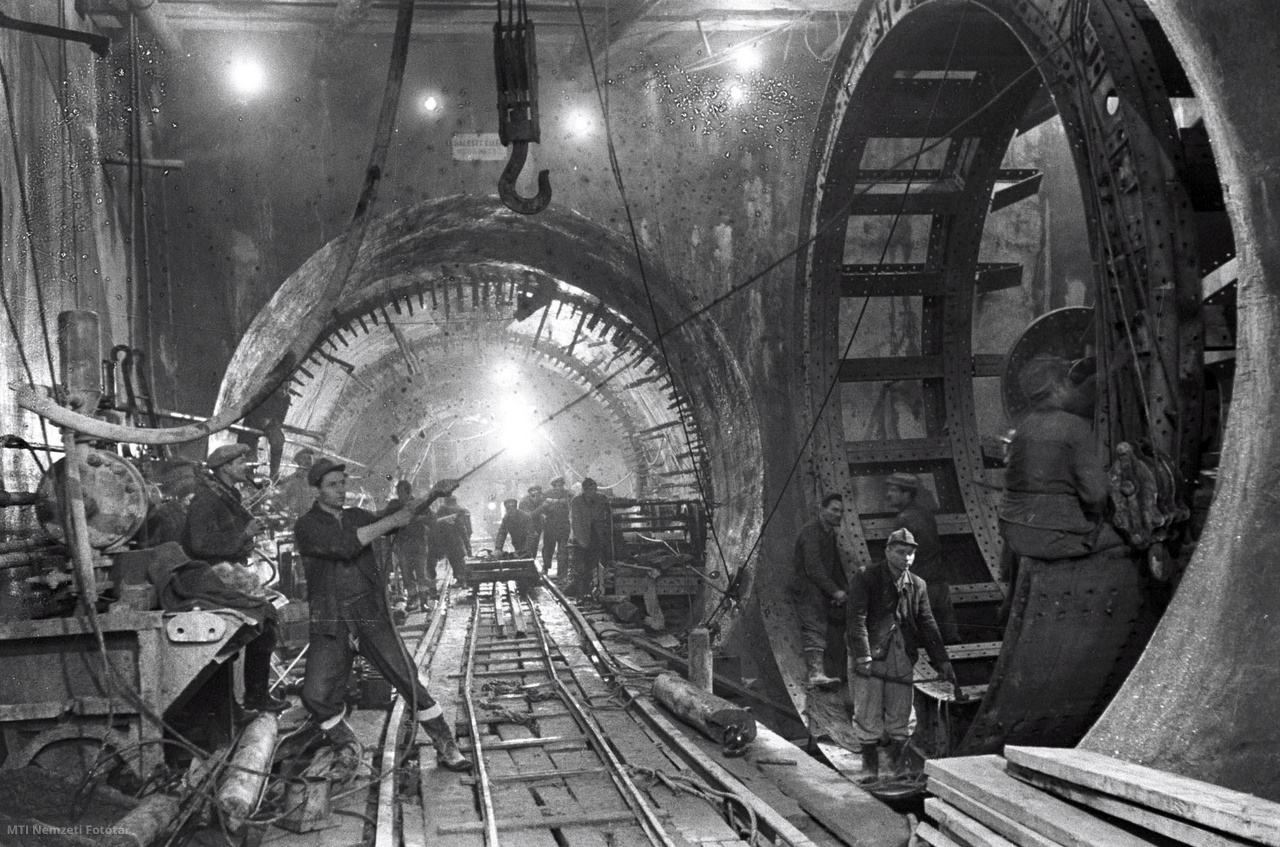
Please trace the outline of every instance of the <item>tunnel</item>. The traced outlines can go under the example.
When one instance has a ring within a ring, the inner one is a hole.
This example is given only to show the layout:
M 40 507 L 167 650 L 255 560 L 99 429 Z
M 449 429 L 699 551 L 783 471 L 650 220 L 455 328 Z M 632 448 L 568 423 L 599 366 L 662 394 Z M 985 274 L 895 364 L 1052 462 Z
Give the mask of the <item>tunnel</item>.
M 1266 122 L 1249 118 L 1241 79 L 1274 89 L 1262 55 L 1225 47 L 1247 28 L 1186 1 L 1149 9 L 1142 3 L 884 2 L 859 5 L 843 40 L 818 118 L 797 231 L 785 363 L 768 386 L 747 375 L 731 328 L 703 310 L 692 290 L 616 232 L 557 208 L 533 219 L 508 213 L 492 197 L 448 197 L 419 203 L 380 218 L 336 307 L 310 300 L 333 249 L 320 250 L 281 287 L 241 341 L 221 389 L 220 404 L 231 403 L 261 376 L 271 348 L 305 312 L 332 311 L 328 334 L 290 384 L 289 428 L 331 427 L 372 485 L 428 467 L 426 446 L 452 419 L 480 428 L 494 396 L 483 372 L 514 351 L 551 403 L 536 410 L 546 416 L 584 393 L 579 422 L 609 433 L 598 463 L 635 496 L 672 490 L 710 503 L 715 529 L 715 577 L 726 587 L 743 568 L 743 629 L 766 632 L 782 681 L 803 711 L 794 613 L 786 600 L 791 532 L 827 490 L 876 499 L 875 477 L 898 467 L 930 475 L 962 583 L 997 583 L 998 440 L 1008 422 L 1003 379 L 1018 337 L 993 331 L 989 316 L 1000 311 L 1032 319 L 1052 308 L 1093 308 L 1112 347 L 1124 351 L 1104 428 L 1113 445 L 1138 427 L 1169 456 L 1188 497 L 1203 480 L 1206 449 L 1221 447 L 1196 543 L 1149 562 L 1169 598 L 1096 683 L 1107 692 L 1066 731 L 1085 748 L 1280 800 L 1275 744 L 1273 514 L 1275 381 L 1266 371 L 1277 315 L 1266 268 L 1274 266 L 1271 201 L 1251 173 L 1267 162 Z M 1025 245 L 1000 245 L 989 220 L 1042 192 L 1077 210 L 1089 248 L 1087 285 L 1058 287 L 1037 280 Z M 1215 273 L 1232 258 L 1240 280 L 1237 331 L 1206 380 L 1229 385 L 1230 413 L 1223 433 L 1205 434 L 1222 411 L 1205 406 L 1206 296 L 1224 287 Z M 1017 165 L 1019 139 L 1036 130 L 1057 133 L 1075 169 L 1075 185 L 1057 186 Z M 841 544 L 856 563 L 870 563 L 885 535 L 873 510 L 845 525 Z M 753 392 L 781 391 L 794 415 L 783 421 L 761 419 Z M 896 431 L 874 431 L 858 410 L 877 405 L 902 410 Z M 872 322 L 912 327 L 895 345 L 860 325 Z M 450 375 L 433 398 L 431 372 Z M 1221 183 L 1242 187 L 1224 198 Z
M 351 472 L 367 502 L 383 498 L 398 479 L 407 479 L 424 489 L 440 478 L 464 478 L 460 499 L 470 509 L 478 532 L 501 516 L 498 503 L 572 470 L 573 479 L 590 476 L 617 497 L 708 502 L 714 529 L 712 580 L 726 587 L 754 538 L 760 507 L 760 465 L 737 466 L 735 456 L 761 454 L 759 426 L 746 411 L 743 382 L 714 327 L 693 317 L 697 310 L 653 260 L 638 262 L 624 240 L 576 215 L 552 211 L 534 218 L 516 215 L 492 199 L 455 197 L 426 202 L 382 221 L 367 240 L 325 338 L 290 381 L 284 427 L 299 449 L 322 439 L 341 458 L 355 464 Z M 328 252 L 323 250 L 289 279 L 243 340 L 223 388 L 224 403 L 262 371 L 278 338 L 301 320 L 300 309 L 325 310 L 313 292 L 323 282 Z M 525 449 L 536 453 L 537 463 L 521 461 Z

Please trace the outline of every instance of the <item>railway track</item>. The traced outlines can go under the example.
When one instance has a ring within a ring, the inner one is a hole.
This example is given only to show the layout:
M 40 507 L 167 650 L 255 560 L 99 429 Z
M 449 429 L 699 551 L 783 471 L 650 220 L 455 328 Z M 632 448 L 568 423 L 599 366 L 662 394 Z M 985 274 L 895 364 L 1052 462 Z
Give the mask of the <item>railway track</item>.
M 460 775 L 435 767 L 431 744 L 407 720 L 405 703 L 398 701 L 388 717 L 382 749 L 373 755 L 374 772 L 385 774 L 370 793 L 375 847 L 497 847 L 504 844 L 525 847 L 743 847 L 771 844 L 813 847 L 814 843 L 727 773 L 717 768 L 644 699 L 634 700 L 612 675 L 620 668 L 576 609 L 549 582 L 530 595 L 511 583 L 493 582 L 450 600 L 447 591 L 412 649 L 416 661 L 432 676 L 431 687 L 448 714 L 455 714 L 460 746 L 475 762 L 473 773 Z M 422 768 L 413 767 L 413 742 Z

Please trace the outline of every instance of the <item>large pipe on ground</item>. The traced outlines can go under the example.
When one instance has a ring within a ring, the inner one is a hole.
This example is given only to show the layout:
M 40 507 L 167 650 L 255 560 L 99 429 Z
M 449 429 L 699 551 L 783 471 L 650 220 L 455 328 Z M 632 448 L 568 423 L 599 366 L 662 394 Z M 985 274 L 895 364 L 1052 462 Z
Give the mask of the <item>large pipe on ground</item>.
M 278 719 L 274 713 L 264 713 L 252 721 L 245 729 L 227 770 L 227 774 L 217 792 L 217 802 L 232 829 L 237 830 L 241 825 L 256 809 L 270 768 L 278 732 Z
M 651 688 L 652 696 L 684 721 L 696 727 L 713 740 L 721 744 L 726 755 L 741 755 L 757 733 L 754 719 L 749 712 L 707 691 L 700 689 L 675 673 L 665 672 L 656 677 Z
M 178 798 L 156 792 L 144 798 L 142 802 L 113 825 L 114 834 L 139 847 L 148 847 L 159 839 L 173 824 L 181 809 L 181 803 Z

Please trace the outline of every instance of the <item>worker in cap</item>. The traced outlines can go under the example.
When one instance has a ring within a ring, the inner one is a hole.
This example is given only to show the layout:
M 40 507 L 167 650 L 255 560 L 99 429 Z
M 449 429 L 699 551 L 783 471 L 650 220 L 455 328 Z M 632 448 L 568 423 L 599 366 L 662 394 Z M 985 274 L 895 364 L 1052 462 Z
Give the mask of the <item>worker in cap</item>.
M 1123 542 L 1104 515 L 1108 503 L 1109 483 L 1106 457 L 1092 427 L 1094 407 L 1093 375 L 1078 385 L 1070 378 L 1070 365 L 1065 359 L 1038 356 L 1023 368 L 1018 384 L 1032 405 L 1017 423 L 1009 446 L 1004 481 L 1005 491 L 999 508 L 1000 528 L 1007 552 L 1016 564 L 1016 555 L 1049 560 L 1075 559 L 1123 547 Z
M 436 750 L 437 764 L 452 771 L 468 771 L 473 764 L 461 753 L 443 709 L 432 697 L 393 623 L 385 589 L 386 581 L 372 547 L 374 540 L 407 526 L 437 499 L 449 495 L 459 483 L 442 479 L 426 498 L 408 499 L 398 510 L 381 517 L 361 508 L 346 508 L 347 480 L 344 463 L 320 457 L 310 467 L 307 478 L 317 490 L 316 504 L 294 524 L 294 542 L 306 573 L 309 608 L 309 647 L 301 700 L 311 716 L 300 732 L 320 734 L 341 750 L 346 760 L 359 762 L 359 744 L 353 731 L 345 721 L 348 680 L 357 652 L 379 671 L 408 702 Z
M 558 476 L 550 480 L 548 489 L 543 496 L 543 502 L 535 508 L 533 514 L 542 520 L 543 533 L 542 556 L 543 570 L 548 576 L 552 575 L 552 566 L 555 562 L 555 575 L 563 579 L 569 575 L 570 567 L 568 545 L 570 534 L 570 521 L 569 506 L 573 495 L 566 487 L 566 479 L 562 476 Z
M 503 501 L 504 514 L 495 538 L 495 553 L 502 555 L 506 541 L 509 536 L 517 558 L 532 558 L 536 550 L 537 536 L 535 532 L 533 516 L 519 507 L 519 501 L 515 498 L 508 498 Z
M 310 509 L 315 499 L 315 488 L 308 482 L 308 474 L 316 456 L 312 448 L 300 448 L 292 456 L 293 471 L 277 481 L 273 498 L 278 508 L 287 518 L 290 523 Z
M 571 575 L 567 592 L 572 596 L 583 598 L 590 596 L 598 583 L 600 565 L 612 558 L 613 543 L 612 534 L 612 515 L 607 497 L 598 491 L 598 485 L 592 477 L 584 477 L 580 484 L 580 493 L 569 500 L 569 558 Z
M 913 671 L 921 646 L 940 675 L 955 688 L 956 678 L 931 610 L 924 581 L 909 571 L 919 546 L 910 529 L 900 528 L 888 535 L 884 558 L 854 575 L 849 588 L 846 635 L 852 672 L 850 679 L 854 704 L 854 730 L 861 747 L 865 783 L 877 780 L 881 772 L 879 758 L 881 746 L 885 749 L 890 776 L 902 776 L 907 772 L 906 745 L 914 729 Z
M 264 528 L 264 522 L 253 516 L 243 504 L 240 486 L 252 484 L 249 445 L 238 443 L 218 447 L 204 460 L 208 472 L 199 479 L 187 511 L 181 546 L 190 559 L 205 562 L 218 568 L 223 562 L 242 567 L 247 565 L 258 535 Z M 244 649 L 244 708 L 250 711 L 282 711 L 288 708 L 289 701 L 272 696 L 269 684 L 271 658 L 278 639 L 274 614 L 267 614 L 259 624 L 260 632 Z M 223 572 L 235 573 L 239 568 L 222 568 Z
M 922 501 L 920 478 L 910 473 L 896 472 L 886 479 L 886 501 L 897 513 L 894 519 L 897 527 L 908 529 L 918 544 L 912 573 L 925 581 L 931 607 L 945 643 L 950 644 L 959 642 L 958 627 L 950 595 L 949 577 L 944 568 L 941 542 L 934 511 Z
M 837 542 L 837 531 L 844 520 L 845 508 L 843 496 L 837 492 L 823 497 L 816 515 L 801 527 L 793 551 L 794 603 L 801 627 L 802 648 L 806 664 L 808 686 L 812 688 L 831 688 L 839 686 L 846 666 L 844 643 L 845 614 L 848 586 L 847 572 Z M 826 673 L 829 664 L 836 675 Z
M 238 443 L 218 447 L 208 455 L 204 464 L 208 471 L 199 481 L 188 509 L 182 544 L 185 551 L 190 558 L 213 563 L 227 561 L 246 564 L 253 550 L 256 536 L 263 528 L 263 523 L 257 519 L 243 506 L 240 486 L 251 484 L 250 446 Z
M 525 497 L 520 498 L 518 505 L 520 509 L 530 515 L 532 523 L 532 537 L 529 544 L 532 551 L 530 555 L 536 557 L 540 542 L 543 535 L 545 518 L 537 511 L 546 501 L 542 486 L 532 485 L 527 488 Z

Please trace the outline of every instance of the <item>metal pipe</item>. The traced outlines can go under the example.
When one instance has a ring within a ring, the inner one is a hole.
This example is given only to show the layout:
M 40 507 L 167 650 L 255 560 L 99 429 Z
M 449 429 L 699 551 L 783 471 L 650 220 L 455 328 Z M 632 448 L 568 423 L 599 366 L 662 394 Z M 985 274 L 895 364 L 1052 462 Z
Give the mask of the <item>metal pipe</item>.
M 258 716 L 246 727 L 230 764 L 229 771 L 217 793 L 218 804 L 229 817 L 228 822 L 232 829 L 237 829 L 256 809 L 268 774 L 278 732 L 278 718 L 274 713 L 266 712 Z
M 184 52 L 179 36 L 160 7 L 159 0 L 130 0 L 129 5 L 130 11 L 150 30 L 160 47 L 172 54 L 180 54 Z
M 290 377 L 321 339 L 330 318 L 326 312 L 308 318 L 299 329 L 292 344 L 279 350 L 273 363 L 256 386 L 237 401 L 208 421 L 190 426 L 164 429 L 136 428 L 108 423 L 61 407 L 32 385 L 11 384 L 18 405 L 43 417 L 64 428 L 71 428 L 92 437 L 116 442 L 152 445 L 172 445 L 207 437 L 228 427 L 265 402 Z M 336 245 L 334 265 L 326 275 L 326 283 L 320 295 L 320 302 L 336 303 L 349 278 L 371 220 L 395 124 L 406 63 L 414 9 L 413 0 L 400 0 L 386 84 L 364 184 L 349 229 Z M 181 53 L 181 47 L 158 7 L 158 0 L 131 0 L 131 8 L 154 32 L 163 47 Z
M 64 526 L 80 588 L 80 607 L 85 610 L 96 609 L 98 594 L 93 564 L 93 551 L 90 545 L 81 472 L 84 446 L 76 443 L 77 433 L 70 429 L 63 429 L 63 436 L 66 448 L 63 498 L 65 503 Z
M 142 800 L 142 802 L 113 825 L 113 830 L 139 847 L 146 847 L 156 841 L 162 834 L 168 830 L 181 811 L 181 801 L 177 798 L 158 793 L 153 793 Z

